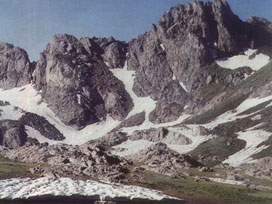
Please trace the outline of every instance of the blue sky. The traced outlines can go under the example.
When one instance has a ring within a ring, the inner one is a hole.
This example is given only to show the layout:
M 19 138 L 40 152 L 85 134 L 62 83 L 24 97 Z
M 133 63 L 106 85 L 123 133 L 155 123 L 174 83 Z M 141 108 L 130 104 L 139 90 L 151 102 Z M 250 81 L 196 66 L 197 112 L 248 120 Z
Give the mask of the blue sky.
M 4 42 L 8 42 L 25 49 L 28 53 L 31 60 L 38 60 L 40 52 L 45 49 L 46 45 L 51 39 L 54 34 L 59 33 L 66 33 L 74 35 L 77 37 L 88 36 L 107 37 L 112 36 L 117 39 L 127 41 L 150 29 L 152 23 L 157 23 L 161 15 L 171 7 L 180 4 L 186 4 L 192 0 L 0 0 L 0 41 Z M 228 0 L 234 12 L 244 20 L 252 16 L 259 16 L 264 17 L 272 21 L 272 0 Z

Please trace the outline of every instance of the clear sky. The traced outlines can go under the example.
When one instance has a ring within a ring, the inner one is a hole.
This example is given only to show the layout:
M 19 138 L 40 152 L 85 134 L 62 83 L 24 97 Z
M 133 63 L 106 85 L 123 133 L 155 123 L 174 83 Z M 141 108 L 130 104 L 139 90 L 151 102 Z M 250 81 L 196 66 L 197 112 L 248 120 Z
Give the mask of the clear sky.
M 40 52 L 45 49 L 46 45 L 51 39 L 54 34 L 59 33 L 66 33 L 81 37 L 86 36 L 91 37 L 95 36 L 100 37 L 107 37 L 112 36 L 117 39 L 127 41 L 150 29 L 152 23 L 157 23 L 161 15 L 171 7 L 180 4 L 185 4 L 193 0 L 0 0 L 0 41 L 10 43 L 23 48 L 27 51 L 31 60 L 38 60 Z M 272 0 L 228 0 L 234 12 L 244 20 L 252 16 L 260 16 L 272 21 Z

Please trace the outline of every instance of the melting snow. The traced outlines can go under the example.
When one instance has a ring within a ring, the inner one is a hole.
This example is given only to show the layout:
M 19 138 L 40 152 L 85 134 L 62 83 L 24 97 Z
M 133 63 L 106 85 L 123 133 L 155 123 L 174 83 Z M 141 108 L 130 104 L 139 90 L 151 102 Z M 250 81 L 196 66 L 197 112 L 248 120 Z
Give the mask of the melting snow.
M 184 135 L 192 141 L 192 143 L 187 145 L 180 145 L 168 144 L 168 146 L 169 148 L 174 150 L 181 154 L 184 154 L 189 152 L 193 150 L 199 145 L 204 142 L 215 137 L 216 136 L 210 135 L 206 135 L 202 136 L 200 133 L 200 129 L 199 125 L 185 125 L 187 126 L 177 128 L 175 127 L 168 128 L 170 131 L 182 134 Z
M 111 199 L 117 199 L 121 197 L 127 198 L 129 200 L 139 198 L 151 200 L 174 199 L 178 199 L 176 198 L 167 196 L 161 192 L 153 190 L 135 186 L 129 186 L 116 184 L 114 185 L 102 183 L 90 180 L 84 181 L 79 181 L 73 180 L 69 178 L 60 178 L 56 179 L 44 177 L 42 178 L 34 179 L 26 178 L 22 179 L 18 178 L 5 180 L 0 180 L 0 199 L 27 199 L 36 197 L 49 196 L 70 196 L 74 195 L 87 196 L 100 200 Z
M 264 66 L 269 63 L 270 59 L 270 57 L 266 55 L 262 54 L 258 54 L 252 59 L 250 59 L 250 56 L 255 53 L 257 52 L 257 50 L 249 49 L 247 49 L 244 53 L 244 55 L 239 55 L 228 58 L 227 58 L 216 60 L 216 63 L 220 66 L 225 68 L 234 69 L 241 67 L 247 66 L 251 68 L 256 71 L 263 67 Z
M 166 143 L 170 149 L 174 150 L 181 154 L 184 154 L 189 152 L 193 150 L 199 145 L 204 142 L 210 139 L 214 138 L 214 136 L 212 135 L 208 135 L 202 136 L 200 133 L 200 129 L 198 125 L 187 125 L 183 127 L 169 127 L 168 130 L 173 132 L 182 134 L 188 138 L 192 141 L 192 143 L 187 145 L 180 145 L 168 144 Z M 120 148 L 124 148 L 124 151 L 113 151 L 113 155 L 114 154 L 121 156 L 126 156 L 134 154 L 144 149 L 146 149 L 153 144 L 155 144 L 155 142 L 151 142 L 146 140 L 139 140 L 133 141 L 129 140 L 119 145 L 112 147 L 115 149 Z
M 0 100 L 4 100 L 10 102 L 11 106 L 9 107 L 15 106 L 18 107 L 24 111 L 34 113 L 44 117 L 60 131 L 66 138 L 64 141 L 58 141 L 58 143 L 64 143 L 78 145 L 82 144 L 92 139 L 96 139 L 104 135 L 109 132 L 118 125 L 121 123 L 112 119 L 111 117 L 107 116 L 106 120 L 102 122 L 90 125 L 81 130 L 78 131 L 69 126 L 67 126 L 64 124 L 57 118 L 52 110 L 48 108 L 47 104 L 41 101 L 41 97 L 38 93 L 31 84 L 19 88 L 15 88 L 8 90 L 0 90 Z M 19 116 L 18 112 L 13 112 L 11 107 L 9 111 L 10 115 L 14 114 L 18 114 L 18 116 L 14 115 L 17 120 Z
M 249 98 L 242 102 L 236 109 L 229 111 L 226 112 L 217 117 L 216 119 L 211 122 L 204 125 L 203 126 L 207 128 L 212 129 L 220 124 L 222 124 L 228 122 L 233 121 L 237 119 L 241 119 L 255 114 L 259 112 L 260 110 L 251 113 L 246 115 L 240 115 L 239 117 L 239 114 L 247 110 L 265 102 L 272 100 L 272 95 L 262 98 Z M 272 102 L 266 106 L 267 107 L 272 105 Z
M 258 153 L 267 148 L 267 146 L 263 145 L 259 147 L 258 146 L 263 142 L 267 141 L 272 134 L 272 133 L 261 130 L 253 130 L 255 127 L 248 129 L 244 132 L 239 132 L 238 135 L 238 139 L 240 139 L 246 141 L 246 147 L 238 152 L 228 157 L 229 158 L 222 163 L 227 163 L 231 165 L 232 166 L 236 167 L 244 163 L 247 163 L 253 161 L 253 158 L 250 157 Z
M 238 181 L 230 180 L 219 178 L 209 178 L 211 181 L 221 183 L 235 185 L 244 185 L 246 184 L 242 181 Z
M 128 140 L 121 144 L 113 147 L 115 149 L 125 149 L 122 151 L 115 151 L 117 150 L 112 151 L 113 154 L 121 156 L 126 156 L 130 155 L 135 154 L 144 149 L 146 149 L 151 146 L 155 142 L 151 142 L 147 140 L 138 140 L 134 141 Z
M 173 126 L 181 123 L 186 119 L 192 115 L 184 114 L 178 119 L 174 121 L 166 123 L 155 124 L 151 122 L 148 120 L 146 120 L 143 124 L 139 126 L 129 127 L 125 127 L 121 130 L 124 132 L 128 134 L 129 135 L 133 133 L 134 131 L 139 130 L 144 130 L 152 128 L 156 128 L 165 127 Z

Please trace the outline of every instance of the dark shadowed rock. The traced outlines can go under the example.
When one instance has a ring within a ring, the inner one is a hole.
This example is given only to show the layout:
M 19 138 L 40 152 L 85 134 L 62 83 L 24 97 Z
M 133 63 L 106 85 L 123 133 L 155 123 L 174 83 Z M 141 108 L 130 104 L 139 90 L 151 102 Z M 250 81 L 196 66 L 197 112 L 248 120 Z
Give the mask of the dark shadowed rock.
M 29 60 L 27 53 L 22 49 L 6 43 L 0 42 L 0 87 L 6 89 L 17 87 L 30 83 L 31 79 L 32 66 Z

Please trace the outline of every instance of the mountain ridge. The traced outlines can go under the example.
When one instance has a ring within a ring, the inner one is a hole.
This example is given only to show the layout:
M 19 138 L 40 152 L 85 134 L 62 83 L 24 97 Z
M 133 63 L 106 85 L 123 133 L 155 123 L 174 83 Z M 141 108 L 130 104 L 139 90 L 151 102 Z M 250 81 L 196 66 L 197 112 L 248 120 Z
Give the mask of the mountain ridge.
M 0 44 L 0 82 L 0 87 L 1 131 L 0 142 L 3 146 L 0 153 L 10 159 L 23 158 L 25 162 L 33 161 L 26 156 L 27 152 L 34 149 L 34 155 L 44 152 L 37 156 L 37 161 L 47 163 L 52 159 L 50 166 L 56 160 L 66 171 L 55 172 L 56 167 L 39 169 L 39 173 L 44 172 L 54 175 L 82 175 L 99 178 L 103 172 L 109 173 L 106 179 L 115 178 L 118 182 L 127 179 L 124 175 L 130 171 L 133 162 L 140 162 L 139 158 L 145 156 L 145 169 L 173 177 L 183 178 L 180 169 L 186 168 L 198 168 L 206 172 L 213 171 L 209 168 L 243 168 L 247 173 L 252 174 L 249 168 L 254 165 L 256 178 L 272 178 L 272 173 L 255 167 L 272 157 L 272 145 L 271 141 L 272 129 L 270 124 L 272 101 L 271 85 L 272 77 L 272 23 L 263 18 L 253 17 L 246 21 L 241 21 L 232 11 L 226 0 L 215 0 L 211 2 L 198 1 L 184 5 L 177 5 L 164 14 L 157 25 L 153 25 L 151 30 L 126 43 L 110 38 L 78 38 L 67 34 L 56 34 L 42 53 L 39 61 L 31 63 L 25 51 L 7 44 Z M 73 161 L 61 160 L 69 154 L 75 156 Z M 60 157 L 50 156 L 47 151 L 60 153 Z M 158 160 L 161 153 L 164 157 L 163 161 Z M 101 149 L 91 155 L 95 148 Z M 112 165 L 111 159 L 119 161 Z M 99 169 L 93 171 L 93 167 L 98 165 Z M 15 134 L 20 130 L 22 137 Z M 113 167 L 114 175 L 109 174 Z M 14 132 L 8 131 L 11 126 Z M 79 157 L 82 161 L 75 162 Z M 122 168 L 118 174 L 118 168 Z

